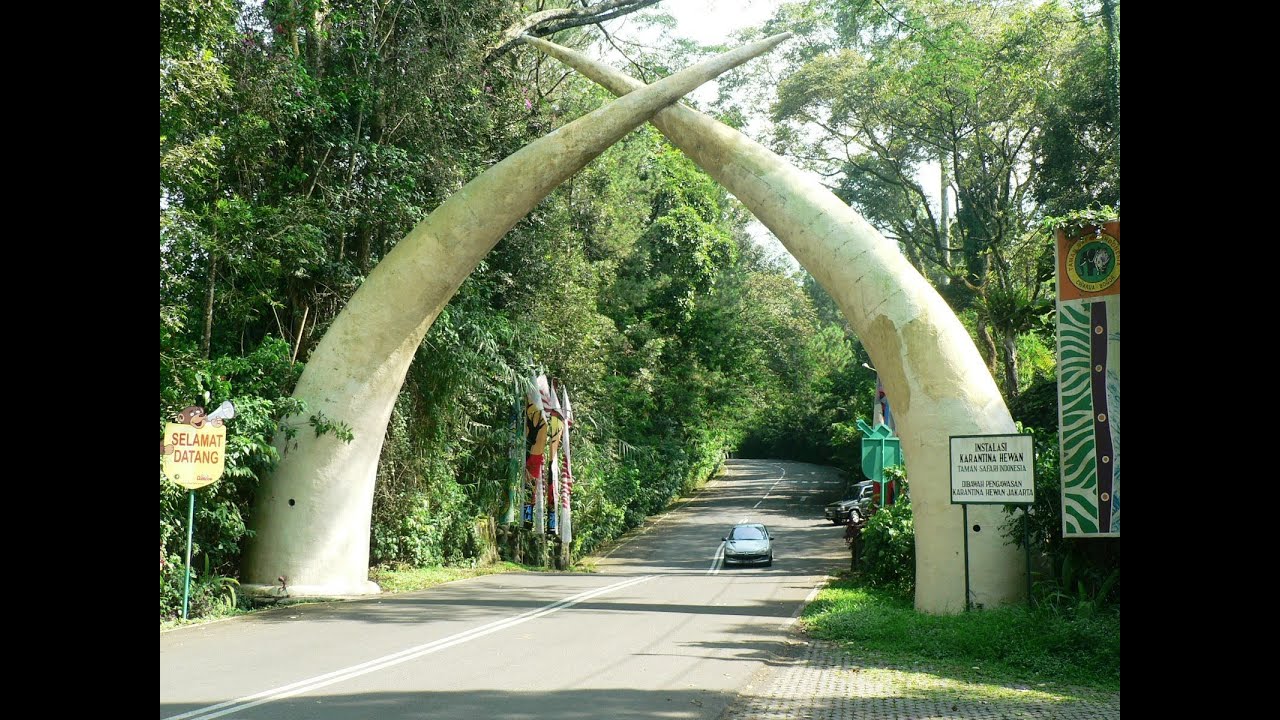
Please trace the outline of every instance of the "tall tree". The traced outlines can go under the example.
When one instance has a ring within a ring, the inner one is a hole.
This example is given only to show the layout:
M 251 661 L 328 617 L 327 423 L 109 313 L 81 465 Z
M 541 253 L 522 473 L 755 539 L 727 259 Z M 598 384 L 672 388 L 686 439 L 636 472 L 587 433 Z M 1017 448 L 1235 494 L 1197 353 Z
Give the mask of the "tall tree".
M 1042 133 L 1043 86 L 1059 82 L 1059 65 L 1073 33 L 1070 13 L 1056 3 L 976 4 L 951 0 L 905 0 L 901 2 L 864 2 L 860 0 L 815 0 L 790 7 L 778 17 L 816 17 L 806 44 L 792 53 L 793 70 L 780 86 L 774 112 L 780 143 L 788 153 L 832 179 L 836 192 L 899 242 L 908 259 L 940 288 L 957 311 L 974 310 L 980 349 L 1009 399 L 1019 393 L 1017 336 L 1039 326 L 1039 316 L 1048 310 L 1044 279 L 1038 273 L 1044 244 L 1036 229 L 1038 211 L 1031 170 L 1035 143 Z M 938 159 L 949 173 L 958 208 L 951 225 L 920 179 Z
M 1064 53 L 1059 81 L 1046 91 L 1043 106 L 1043 130 L 1034 144 L 1035 195 L 1048 215 L 1059 215 L 1100 205 L 1119 207 L 1120 196 L 1119 2 L 1105 2 L 1097 15 L 1078 10 L 1075 21 L 1078 31 Z

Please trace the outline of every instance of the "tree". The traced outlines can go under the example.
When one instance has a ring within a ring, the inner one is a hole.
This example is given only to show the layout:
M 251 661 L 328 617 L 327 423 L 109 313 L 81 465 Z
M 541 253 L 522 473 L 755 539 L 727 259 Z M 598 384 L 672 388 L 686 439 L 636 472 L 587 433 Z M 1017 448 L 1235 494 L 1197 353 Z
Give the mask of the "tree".
M 946 444 L 938 440 L 958 430 L 979 433 L 1009 432 L 1014 425 L 976 348 L 956 316 L 923 277 L 860 216 L 807 175 L 733 129 L 677 103 L 656 113 L 652 124 L 726 188 L 762 221 L 831 294 L 860 337 L 864 337 L 890 396 L 915 398 L 916 402 L 900 404 L 899 420 L 904 444 L 915 448 L 911 458 L 923 509 L 916 538 L 923 571 L 916 599 L 917 608 L 945 613 L 965 604 L 961 567 L 941 558 L 954 556 L 947 538 L 960 531 L 961 517 L 938 500 L 945 495 Z M 982 557 L 979 584 L 993 603 L 1007 602 L 1015 596 L 1016 558 L 995 538 L 988 536 L 970 547 Z M 645 90 L 644 84 L 568 49 L 530 37 L 529 41 L 620 95 Z M 975 519 L 986 520 L 991 514 L 980 510 Z
M 1044 129 L 1034 143 L 1035 195 L 1047 215 L 1056 216 L 1101 206 L 1119 207 L 1120 201 L 1119 46 L 1119 2 L 1103 2 L 1101 17 L 1080 12 L 1077 17 L 1080 30 L 1066 50 L 1063 60 L 1062 81 L 1046 92 L 1043 114 Z
M 780 86 L 774 112 L 780 143 L 789 154 L 832 179 L 836 193 L 899 242 L 909 260 L 939 288 L 957 311 L 974 311 L 979 347 L 994 375 L 1002 367 L 1002 390 L 1009 399 L 1019 394 L 1017 336 L 1039 327 L 1049 291 L 1042 272 L 1049 247 L 1036 225 L 1039 211 L 1031 171 L 1035 145 L 1043 133 L 1044 87 L 1062 82 L 1060 64 L 1075 31 L 1070 14 L 1056 3 L 987 6 L 941 0 L 872 3 L 849 0 L 814 0 L 789 13 L 822 17 L 826 22 L 812 24 L 806 45 L 792 53 L 793 70 Z M 931 163 L 941 163 L 952 181 L 958 206 L 953 224 L 944 224 L 941 208 L 932 203 L 919 177 Z
M 502 57 L 519 43 L 521 36 L 527 34 L 537 37 L 546 37 L 561 31 L 585 25 L 597 25 L 624 16 L 660 2 L 660 0 L 602 0 L 590 5 L 584 0 L 577 6 L 573 2 L 562 8 L 542 9 L 522 19 L 503 32 L 500 40 L 486 54 L 485 62 L 490 63 Z

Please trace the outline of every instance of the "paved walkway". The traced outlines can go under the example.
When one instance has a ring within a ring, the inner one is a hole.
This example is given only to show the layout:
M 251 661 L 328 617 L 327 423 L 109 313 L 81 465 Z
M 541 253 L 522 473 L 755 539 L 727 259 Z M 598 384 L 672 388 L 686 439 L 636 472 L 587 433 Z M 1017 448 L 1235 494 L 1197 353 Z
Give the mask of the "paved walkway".
M 1028 687 L 975 684 L 919 669 L 895 668 L 873 663 L 865 663 L 831 643 L 808 638 L 796 631 L 784 651 L 749 683 L 740 696 L 723 713 L 719 720 L 927 720 L 961 718 L 989 719 L 1118 720 L 1120 716 L 1120 693 L 1073 692 L 1045 687 Z

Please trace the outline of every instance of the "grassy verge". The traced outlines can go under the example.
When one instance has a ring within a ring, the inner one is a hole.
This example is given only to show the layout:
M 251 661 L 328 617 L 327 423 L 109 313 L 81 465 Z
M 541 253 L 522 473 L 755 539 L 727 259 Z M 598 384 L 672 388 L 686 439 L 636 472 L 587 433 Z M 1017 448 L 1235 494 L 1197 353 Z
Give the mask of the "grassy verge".
M 870 661 L 913 669 L 929 668 L 929 673 L 947 675 L 966 682 L 1021 684 L 1038 687 L 1067 686 L 1110 692 L 1120 689 L 1120 623 L 1118 610 L 1077 615 L 1062 611 L 1029 609 L 1021 606 L 943 616 L 916 613 L 910 599 L 868 587 L 855 579 L 847 577 L 832 582 L 806 609 L 802 621 L 806 630 L 815 637 L 836 642 Z
M 370 580 L 379 584 L 383 591 L 392 593 L 418 590 L 453 581 L 486 575 L 513 572 L 558 572 L 552 568 L 527 565 L 503 561 L 494 564 L 472 568 L 468 567 L 385 568 L 377 567 L 370 569 Z M 582 567 L 574 567 L 571 572 L 590 571 Z
M 421 590 L 445 583 L 484 575 L 517 572 L 557 572 L 553 569 L 502 561 L 491 565 L 476 567 L 455 567 L 441 566 L 421 568 L 395 567 L 374 567 L 369 570 L 369 579 L 377 583 L 386 594 Z M 253 613 L 278 606 L 274 604 L 267 607 L 255 605 L 254 601 L 241 595 L 231 595 L 215 609 L 207 611 L 203 615 L 185 620 L 177 618 L 161 619 L 160 630 L 202 624 Z M 331 598 L 298 598 L 286 600 L 284 604 L 331 602 Z M 583 563 L 573 567 L 569 572 L 595 572 L 594 565 Z

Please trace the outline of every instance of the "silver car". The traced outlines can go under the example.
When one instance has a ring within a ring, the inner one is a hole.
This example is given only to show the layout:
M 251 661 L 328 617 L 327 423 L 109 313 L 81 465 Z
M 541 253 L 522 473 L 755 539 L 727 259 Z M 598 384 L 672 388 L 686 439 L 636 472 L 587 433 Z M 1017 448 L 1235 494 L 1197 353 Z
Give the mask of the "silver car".
M 764 524 L 741 524 L 733 527 L 729 534 L 721 539 L 725 542 L 724 557 L 724 564 L 762 564 L 767 567 L 772 565 L 773 560 L 772 537 Z

